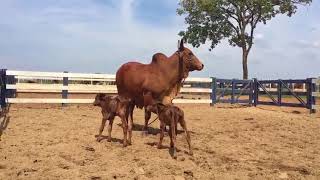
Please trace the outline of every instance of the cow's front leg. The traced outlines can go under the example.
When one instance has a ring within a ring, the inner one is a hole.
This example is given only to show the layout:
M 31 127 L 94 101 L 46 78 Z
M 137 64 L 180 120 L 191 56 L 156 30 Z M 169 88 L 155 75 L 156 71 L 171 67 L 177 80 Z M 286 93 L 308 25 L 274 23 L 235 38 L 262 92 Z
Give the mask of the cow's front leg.
M 102 118 L 102 120 L 99 131 L 98 137 L 95 139 L 99 142 L 103 139 L 102 135 L 103 129 L 104 131 L 105 124 L 107 120 L 106 118 Z
M 146 108 L 145 111 L 145 123 L 143 129 L 143 133 L 142 131 L 143 135 L 147 135 L 148 133 L 148 123 L 151 117 L 151 111 L 148 111 Z
M 128 135 L 129 133 L 128 138 L 128 144 L 131 145 L 132 143 L 132 133 L 133 123 L 133 119 L 132 115 L 134 106 L 130 106 L 128 112 L 126 113 L 126 117 L 128 124 Z

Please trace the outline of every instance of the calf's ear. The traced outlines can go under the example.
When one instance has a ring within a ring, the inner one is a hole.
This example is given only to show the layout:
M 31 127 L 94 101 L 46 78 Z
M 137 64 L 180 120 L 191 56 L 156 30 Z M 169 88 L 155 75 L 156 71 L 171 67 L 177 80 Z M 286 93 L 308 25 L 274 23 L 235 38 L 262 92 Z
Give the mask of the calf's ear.
M 100 93 L 97 95 L 99 100 L 104 100 L 106 98 L 106 94 L 102 93 Z
M 158 102 L 160 103 L 157 103 L 157 108 L 158 106 L 159 110 L 162 110 L 165 106 L 162 102 Z

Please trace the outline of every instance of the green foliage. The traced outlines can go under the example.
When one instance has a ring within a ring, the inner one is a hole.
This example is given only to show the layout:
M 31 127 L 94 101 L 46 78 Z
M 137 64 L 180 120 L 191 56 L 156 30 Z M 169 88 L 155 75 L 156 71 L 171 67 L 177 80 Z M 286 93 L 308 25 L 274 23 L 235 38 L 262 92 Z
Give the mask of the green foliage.
M 186 15 L 185 20 L 188 26 L 186 31 L 181 31 L 179 34 L 187 39 L 188 43 L 192 44 L 194 47 L 198 47 L 203 44 L 208 40 L 212 41 L 210 50 L 214 48 L 223 39 L 228 39 L 230 45 L 240 47 L 249 52 L 253 43 L 254 31 L 258 23 L 262 23 L 266 24 L 267 21 L 279 14 L 285 14 L 289 16 L 293 15 L 296 11 L 298 5 L 303 5 L 310 4 L 313 0 L 180 0 L 180 7 L 177 11 L 179 15 Z

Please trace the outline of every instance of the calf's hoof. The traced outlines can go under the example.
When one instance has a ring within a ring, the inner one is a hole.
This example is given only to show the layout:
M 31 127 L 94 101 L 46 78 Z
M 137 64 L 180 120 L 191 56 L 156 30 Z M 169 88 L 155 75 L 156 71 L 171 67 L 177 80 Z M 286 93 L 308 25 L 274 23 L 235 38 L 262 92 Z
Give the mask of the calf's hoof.
M 177 156 L 175 152 L 173 155 L 173 159 L 177 159 Z
M 189 152 L 190 157 L 191 156 L 193 156 L 193 151 L 191 149 Z
M 101 142 L 102 139 L 103 141 L 103 137 L 97 137 L 96 140 L 97 142 Z
M 163 148 L 162 147 L 162 145 L 158 144 L 157 147 L 159 149 Z

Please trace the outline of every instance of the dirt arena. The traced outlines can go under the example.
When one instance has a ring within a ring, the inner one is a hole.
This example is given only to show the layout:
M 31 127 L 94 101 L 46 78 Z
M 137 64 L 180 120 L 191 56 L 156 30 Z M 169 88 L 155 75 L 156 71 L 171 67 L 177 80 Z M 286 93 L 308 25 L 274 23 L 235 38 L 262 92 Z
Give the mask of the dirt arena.
M 143 111 L 135 109 L 134 120 L 133 145 L 126 148 L 121 147 L 122 131 L 119 118 L 115 120 L 113 131 L 113 142 L 109 143 L 105 140 L 99 143 L 95 139 L 101 120 L 100 108 L 87 105 L 72 105 L 65 107 L 56 106 L 12 105 L 6 119 L 1 118 L 0 147 L 0 179 L 141 179 L 259 179 L 320 179 L 320 114 L 310 115 L 307 110 L 300 108 L 260 107 L 228 106 L 220 106 L 212 108 L 207 105 L 180 105 L 185 112 L 188 127 L 191 132 L 192 143 L 194 152 L 193 157 L 187 154 L 187 144 L 183 133 L 179 134 L 177 139 L 178 155 L 178 160 L 173 160 L 168 149 L 169 139 L 167 133 L 164 139 L 164 148 L 159 150 L 155 145 L 158 141 L 159 121 L 154 122 L 149 129 L 151 134 L 146 137 L 140 135 L 143 123 Z M 104 135 L 108 134 L 105 129 Z

